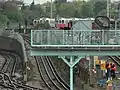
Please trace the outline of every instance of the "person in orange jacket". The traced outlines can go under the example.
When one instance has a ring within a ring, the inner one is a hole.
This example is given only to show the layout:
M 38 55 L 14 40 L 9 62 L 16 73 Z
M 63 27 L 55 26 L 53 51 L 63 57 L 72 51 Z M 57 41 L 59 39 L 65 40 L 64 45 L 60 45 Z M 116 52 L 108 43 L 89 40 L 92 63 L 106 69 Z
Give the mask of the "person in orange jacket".
M 116 76 L 115 74 L 116 68 L 116 66 L 113 62 L 111 65 L 111 76 L 113 80 Z

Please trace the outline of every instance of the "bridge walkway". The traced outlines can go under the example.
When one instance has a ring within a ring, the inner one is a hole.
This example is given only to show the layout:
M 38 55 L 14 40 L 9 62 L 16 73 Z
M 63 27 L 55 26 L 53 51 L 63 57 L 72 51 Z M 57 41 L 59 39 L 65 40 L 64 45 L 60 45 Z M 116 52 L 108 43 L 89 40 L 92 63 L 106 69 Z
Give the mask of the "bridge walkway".
M 31 33 L 31 47 L 32 45 L 31 52 L 31 56 L 58 56 L 63 59 L 64 62 L 68 65 L 69 65 L 70 69 L 70 90 L 73 90 L 73 68 L 79 61 L 79 60 L 85 56 L 90 56 L 90 55 L 94 56 L 113 55 L 120 55 L 120 31 L 118 30 L 82 30 L 70 30 L 72 31 L 66 30 L 32 30 Z M 70 58 L 69 60 L 64 57 L 69 56 Z

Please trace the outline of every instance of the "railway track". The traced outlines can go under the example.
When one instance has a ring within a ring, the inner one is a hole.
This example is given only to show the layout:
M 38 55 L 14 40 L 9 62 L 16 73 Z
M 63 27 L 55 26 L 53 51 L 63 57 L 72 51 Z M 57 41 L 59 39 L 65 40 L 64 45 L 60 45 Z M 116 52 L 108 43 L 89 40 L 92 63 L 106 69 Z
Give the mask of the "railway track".
M 1 80 L 2 81 L 4 86 L 8 87 L 9 86 L 14 88 L 14 90 L 18 90 L 14 84 L 12 82 L 13 77 L 12 77 L 15 72 L 15 69 L 17 61 L 16 56 L 14 56 L 14 55 L 7 52 L 3 52 L 5 53 L 2 52 L 2 54 L 4 58 L 5 56 L 5 61 L 2 67 L 1 68 L 0 72 Z M 14 57 L 14 58 L 13 59 L 13 57 Z
M 42 84 L 44 83 L 41 83 L 44 88 L 47 88 L 44 90 L 69 90 L 70 89 L 69 85 L 65 83 L 65 82 L 60 76 L 54 66 L 52 62 L 50 57 L 44 57 L 40 56 L 42 57 L 34 57 L 34 58 L 36 62 L 37 66 L 40 76 L 44 82 L 45 85 Z M 24 36 L 25 41 L 30 45 L 30 38 L 28 36 Z
M 0 86 L 4 87 L 2 88 L 7 88 L 9 90 L 22 90 L 20 89 L 24 90 L 22 89 L 29 90 L 41 90 L 41 89 L 34 87 L 26 85 L 25 85 L 21 82 L 23 81 L 17 80 L 19 78 L 15 76 L 15 73 L 18 73 L 19 69 L 15 67 L 17 66 L 15 65 L 18 65 L 19 64 L 17 60 L 18 60 L 18 56 L 15 54 L 8 52 L 2 51 L 4 52 L 0 52 L 0 55 L 4 57 L 5 59 L 5 60 L 1 68 L 0 69 Z

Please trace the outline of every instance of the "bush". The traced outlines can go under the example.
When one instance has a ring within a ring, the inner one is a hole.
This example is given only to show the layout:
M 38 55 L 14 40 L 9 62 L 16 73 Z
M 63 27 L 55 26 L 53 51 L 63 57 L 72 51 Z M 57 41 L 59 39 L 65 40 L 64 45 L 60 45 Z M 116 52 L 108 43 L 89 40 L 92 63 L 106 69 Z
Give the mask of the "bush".
M 50 28 L 50 24 L 48 22 L 44 22 L 42 25 L 42 28 L 45 29 L 49 29 Z
M 17 22 L 23 20 L 22 15 L 22 13 L 20 12 L 4 12 L 4 14 L 8 17 L 10 21 Z
M 0 25 L 6 24 L 9 20 L 7 16 L 6 15 L 0 14 Z

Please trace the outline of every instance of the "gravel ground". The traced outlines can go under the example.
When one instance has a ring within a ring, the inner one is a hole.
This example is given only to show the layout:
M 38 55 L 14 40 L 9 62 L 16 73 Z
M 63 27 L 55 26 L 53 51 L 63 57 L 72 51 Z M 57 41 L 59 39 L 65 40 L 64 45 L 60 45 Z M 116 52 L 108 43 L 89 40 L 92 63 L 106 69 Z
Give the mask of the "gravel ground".
M 35 58 L 29 57 L 29 61 L 30 59 L 32 66 L 33 64 L 33 69 L 31 74 L 32 74 L 33 77 L 31 78 L 33 79 L 26 83 L 28 84 L 28 85 L 40 88 L 42 88 L 42 86 L 40 86 L 41 78 L 38 71 L 36 63 L 34 59 Z

